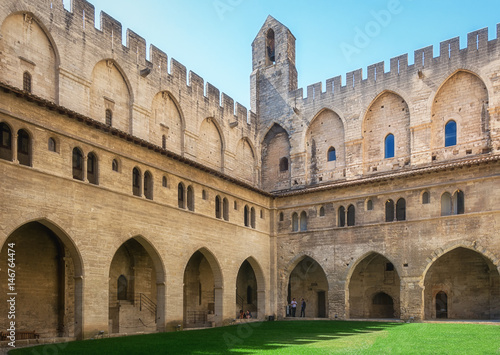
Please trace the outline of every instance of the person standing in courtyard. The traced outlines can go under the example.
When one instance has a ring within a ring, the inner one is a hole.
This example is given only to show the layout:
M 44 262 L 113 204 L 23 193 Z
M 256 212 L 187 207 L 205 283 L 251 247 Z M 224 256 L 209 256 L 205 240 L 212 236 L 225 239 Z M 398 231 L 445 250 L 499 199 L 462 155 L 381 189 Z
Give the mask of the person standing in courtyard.
M 300 317 L 305 317 L 305 313 L 306 303 L 304 299 L 305 298 L 302 298 L 301 305 L 301 310 Z
M 295 298 L 293 298 L 292 302 L 291 300 L 291 305 L 292 317 L 295 317 L 297 305 L 297 302 Z

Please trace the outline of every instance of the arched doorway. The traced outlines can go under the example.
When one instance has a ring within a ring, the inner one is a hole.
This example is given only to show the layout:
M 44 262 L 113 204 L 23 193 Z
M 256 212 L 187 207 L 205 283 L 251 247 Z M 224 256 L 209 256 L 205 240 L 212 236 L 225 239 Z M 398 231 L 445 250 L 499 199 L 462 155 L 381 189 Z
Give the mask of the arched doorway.
M 436 294 L 435 300 L 436 314 L 436 318 L 448 318 L 447 312 L 448 306 L 448 298 L 446 293 L 442 291 L 441 291 Z
M 78 252 L 68 237 L 58 228 L 48 221 L 44 220 L 25 224 L 18 228 L 8 237 L 1 250 L 0 259 L 0 265 L 8 265 L 9 259 L 15 263 L 15 281 L 13 285 L 9 285 L 8 268 L 0 267 L 1 290 L 4 295 L 15 291 L 16 309 L 16 331 L 35 331 L 42 338 L 69 337 L 82 338 L 82 263 Z M 7 329 L 9 320 L 6 316 L 1 318 L 0 322 L 2 329 Z M 0 304 L 2 314 L 8 315 L 8 303 L 4 302 Z
M 372 318 L 394 318 L 394 302 L 391 296 L 390 296 L 384 292 L 378 292 L 373 296 L 372 300 L 372 304 L 370 308 L 369 317 Z
M 195 252 L 189 260 L 185 269 L 184 276 L 184 327 L 188 328 L 201 327 L 208 327 L 216 325 L 220 320 L 222 316 L 222 281 L 220 269 L 216 260 L 212 254 L 204 248 Z
M 112 260 L 109 273 L 109 333 L 127 333 L 150 332 L 163 329 L 161 322 L 162 316 L 163 269 L 157 270 L 159 263 L 155 254 L 151 255 L 150 251 L 146 250 L 143 244 L 152 249 L 143 239 L 133 238 L 120 245 Z
M 303 298 L 306 304 L 305 317 L 320 318 L 324 318 L 328 317 L 328 282 L 323 268 L 311 257 L 305 256 L 299 261 L 290 274 L 288 281 L 287 294 L 287 301 L 289 305 L 295 297 L 297 304 L 295 316 L 299 318 L 301 311 L 301 303 Z M 293 317 L 293 310 L 288 308 L 287 315 Z
M 236 316 L 239 317 L 241 309 L 245 311 L 249 310 L 252 314 L 252 318 L 258 318 L 263 319 L 265 315 L 265 281 L 263 275 L 262 270 L 256 260 L 251 257 L 242 263 L 238 272 L 236 283 Z
M 447 318 L 452 319 L 498 319 L 500 315 L 500 294 L 498 290 L 500 286 L 500 275 L 495 265 L 487 258 L 477 251 L 462 247 L 458 247 L 442 255 L 434 261 L 425 274 L 424 285 L 425 319 Z
M 358 262 L 353 271 L 348 284 L 348 297 L 347 306 L 349 318 L 400 318 L 400 278 L 393 264 L 386 257 L 374 252 L 368 254 Z

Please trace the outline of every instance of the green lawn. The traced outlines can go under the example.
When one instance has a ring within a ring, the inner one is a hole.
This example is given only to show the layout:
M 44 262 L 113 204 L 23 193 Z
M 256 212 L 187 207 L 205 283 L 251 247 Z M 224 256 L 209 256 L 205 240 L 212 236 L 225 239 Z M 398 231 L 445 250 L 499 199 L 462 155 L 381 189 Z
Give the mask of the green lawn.
M 186 331 L 81 341 L 12 350 L 9 354 L 140 354 L 272 354 L 423 354 L 500 354 L 500 325 L 440 323 L 393 323 L 338 321 L 281 321 L 278 322 L 248 323 L 225 327 Z

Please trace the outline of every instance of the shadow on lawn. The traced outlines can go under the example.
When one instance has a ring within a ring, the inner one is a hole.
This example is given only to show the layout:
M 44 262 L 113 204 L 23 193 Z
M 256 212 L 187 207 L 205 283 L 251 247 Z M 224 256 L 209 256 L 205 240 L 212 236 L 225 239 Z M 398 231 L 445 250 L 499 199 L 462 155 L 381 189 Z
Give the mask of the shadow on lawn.
M 355 321 L 326 321 L 298 321 L 251 323 L 245 323 L 226 328 L 226 331 L 222 335 L 221 341 L 225 346 L 219 350 L 228 353 L 249 354 L 258 351 L 264 351 L 276 350 L 295 345 L 304 345 L 344 338 L 349 336 L 383 331 L 402 324 L 402 323 L 367 322 Z M 195 351 L 191 353 L 199 353 L 201 352 Z

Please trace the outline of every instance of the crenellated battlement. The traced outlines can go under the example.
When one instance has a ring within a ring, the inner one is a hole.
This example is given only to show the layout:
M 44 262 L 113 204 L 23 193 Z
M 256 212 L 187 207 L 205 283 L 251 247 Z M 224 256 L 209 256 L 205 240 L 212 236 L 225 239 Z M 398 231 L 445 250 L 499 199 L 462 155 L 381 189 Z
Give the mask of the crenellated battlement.
M 180 84 L 184 83 L 190 88 L 190 92 L 194 95 L 193 100 L 199 100 L 202 94 L 211 105 L 218 105 L 220 110 L 228 114 L 231 110 L 223 107 L 223 102 L 234 102 L 234 99 L 227 100 L 220 95 L 220 90 L 209 83 L 204 87 L 204 79 L 190 71 L 188 76 L 186 67 L 173 58 L 168 58 L 167 54 L 153 44 L 149 45 L 149 57 L 147 51 L 146 40 L 131 29 L 126 29 L 126 37 L 124 46 L 122 35 L 122 23 L 103 11 L 99 15 L 100 24 L 97 28 L 95 21 L 96 15 L 94 5 L 84 0 L 71 0 L 70 10 L 64 9 L 62 1 L 53 2 L 46 0 L 32 6 L 28 1 L 17 4 L 19 10 L 30 12 L 40 21 L 44 27 L 49 27 L 50 19 L 54 18 L 52 24 L 75 38 L 83 35 L 85 47 L 91 47 L 94 52 L 98 50 L 102 53 L 96 57 L 105 57 L 111 52 L 113 58 L 120 59 L 119 65 L 123 66 L 125 76 L 138 74 L 151 81 L 153 86 L 158 78 L 164 78 L 168 81 Z M 241 117 L 246 109 L 234 111 L 234 103 L 232 115 L 247 122 L 247 117 Z M 137 67 L 137 73 L 128 72 L 127 66 L 132 67 L 135 63 Z M 60 44 L 57 38 L 56 45 Z M 227 119 L 232 120 L 232 116 Z M 248 117 L 248 122 L 252 121 Z M 123 63 L 124 59 L 127 64 Z
M 359 69 L 346 73 L 346 79 L 344 84 L 340 75 L 326 80 L 325 91 L 322 91 L 322 82 L 307 86 L 306 97 L 303 97 L 303 89 L 292 91 L 291 96 L 295 99 L 303 99 L 305 104 L 317 98 L 322 94 L 337 94 L 359 89 L 364 86 L 376 84 L 381 87 L 396 79 L 402 82 L 409 80 L 422 71 L 438 71 L 451 66 L 472 61 L 487 61 L 489 56 L 498 56 L 500 49 L 500 24 L 497 24 L 497 38 L 488 41 L 488 27 L 467 34 L 467 44 L 466 48 L 460 48 L 460 38 L 456 37 L 440 42 L 439 49 L 439 56 L 433 57 L 434 49 L 432 45 L 414 51 L 414 62 L 410 66 L 407 53 L 390 59 L 389 71 L 385 71 L 385 62 L 380 62 L 368 66 L 366 78 L 363 78 L 363 70 Z

